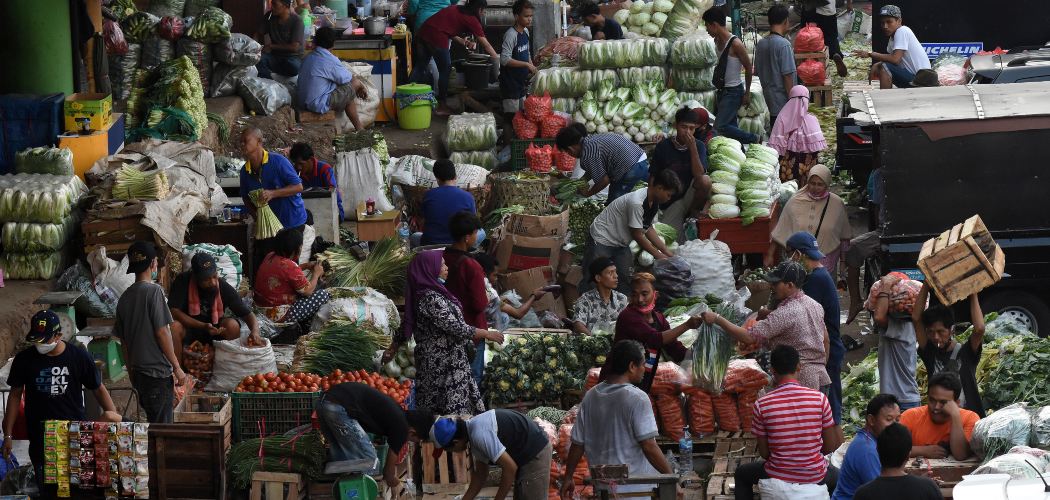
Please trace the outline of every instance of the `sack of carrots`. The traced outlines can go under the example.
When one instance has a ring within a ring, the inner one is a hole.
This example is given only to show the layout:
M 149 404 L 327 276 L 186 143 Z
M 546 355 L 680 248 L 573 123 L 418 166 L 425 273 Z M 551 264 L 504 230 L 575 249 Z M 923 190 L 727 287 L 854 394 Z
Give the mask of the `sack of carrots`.
M 740 430 L 740 422 L 736 402 L 732 395 L 724 393 L 712 397 L 713 406 L 719 429 L 723 431 L 734 432 Z
M 564 466 L 555 460 L 552 460 L 550 465 L 549 478 L 548 500 L 560 500 L 560 487 L 561 481 L 564 471 Z
M 679 387 L 675 385 L 666 383 L 654 383 L 650 393 L 662 435 L 675 440 L 680 439 L 684 434 L 685 425 Z
M 571 424 L 562 424 L 558 430 L 557 443 L 555 446 L 555 450 L 561 460 L 564 462 L 568 455 L 568 451 L 571 445 L 571 433 L 573 425 Z
M 672 384 L 685 385 L 691 383 L 687 372 L 674 362 L 662 362 L 658 364 L 654 378 L 654 386 L 661 383 L 666 384 Z
M 693 434 L 707 434 L 715 431 L 716 425 L 712 400 L 709 394 L 695 387 L 687 387 L 682 389 L 687 397 L 688 401 L 687 407 L 688 411 L 690 429 Z
M 769 384 L 771 379 L 755 359 L 734 359 L 729 362 L 726 374 L 723 384 L 724 392 L 742 394 L 740 393 L 756 392 Z
M 737 407 L 740 420 L 741 429 L 747 432 L 751 432 L 751 427 L 753 415 L 753 407 L 758 398 L 758 391 L 753 392 L 743 393 L 737 396 Z

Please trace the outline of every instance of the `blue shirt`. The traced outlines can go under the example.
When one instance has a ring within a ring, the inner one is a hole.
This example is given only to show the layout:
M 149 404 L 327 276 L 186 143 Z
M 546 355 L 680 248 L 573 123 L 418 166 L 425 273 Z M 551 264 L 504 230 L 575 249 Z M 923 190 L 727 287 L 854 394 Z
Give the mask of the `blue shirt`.
M 245 203 L 252 203 L 248 193 L 257 189 L 264 189 L 273 190 L 303 183 L 290 161 L 280 154 L 266 152 L 261 167 L 261 179 L 254 176 L 260 172 L 253 168 L 252 173 L 248 171 L 250 164 L 246 163 L 240 173 L 240 195 Z M 306 224 L 307 216 L 301 194 L 297 193 L 292 196 L 272 199 L 268 204 L 285 228 L 293 228 Z
M 464 210 L 476 213 L 475 201 L 472 195 L 466 191 L 456 186 L 441 186 L 430 189 L 425 193 L 422 205 L 422 211 L 425 222 L 421 243 L 425 245 L 453 243 L 452 237 L 448 228 L 448 222 L 452 215 Z
M 453 2 L 446 0 L 409 0 L 407 10 L 408 14 L 414 16 L 413 31 L 418 32 L 425 21 L 439 11 L 448 6 L 453 5 Z
M 824 322 L 828 331 L 830 343 L 840 342 L 840 301 L 836 285 L 827 269 L 823 267 L 818 267 L 808 274 L 802 288 L 803 292 L 822 306 L 824 311 Z
M 303 109 L 322 114 L 329 111 L 329 97 L 338 86 L 350 83 L 353 77 L 352 73 L 345 67 L 339 59 L 326 49 L 317 46 L 302 62 L 299 73 L 297 86 L 298 106 Z
M 313 164 L 313 168 L 308 170 L 304 169 L 300 174 L 305 189 L 312 188 L 323 188 L 327 189 L 334 188 L 337 195 L 337 203 L 340 221 L 345 219 L 341 195 L 336 178 L 334 167 L 330 164 L 314 159 Z
M 875 438 L 863 428 L 856 435 L 848 448 L 841 467 L 835 490 L 830 500 L 852 500 L 857 489 L 878 477 L 881 471 L 881 466 L 877 451 Z

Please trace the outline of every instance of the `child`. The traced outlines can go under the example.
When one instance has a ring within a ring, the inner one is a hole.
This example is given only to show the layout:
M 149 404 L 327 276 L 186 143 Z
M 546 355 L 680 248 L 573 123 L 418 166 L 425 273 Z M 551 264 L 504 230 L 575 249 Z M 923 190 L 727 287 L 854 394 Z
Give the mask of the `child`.
M 526 93 L 528 79 L 537 72 L 537 68 L 532 62 L 530 48 L 529 28 L 532 24 L 534 9 L 533 4 L 528 0 L 518 0 L 513 4 L 512 11 L 515 17 L 515 24 L 508 29 L 504 37 L 500 53 L 500 62 L 501 68 L 499 80 L 503 111 L 506 115 L 507 123 L 510 123 L 514 113 L 520 110 Z M 510 126 L 505 128 L 510 131 Z
M 941 304 L 935 304 L 925 308 L 929 291 L 928 285 L 924 283 L 916 299 L 912 312 L 912 320 L 915 326 L 918 354 L 925 364 L 929 377 L 943 371 L 957 372 L 962 383 L 961 407 L 984 416 L 983 406 L 975 376 L 976 367 L 981 358 L 985 328 L 984 317 L 976 294 L 970 296 L 970 311 L 973 331 L 965 345 L 955 340 L 952 331 L 954 324 L 954 315 L 951 309 Z

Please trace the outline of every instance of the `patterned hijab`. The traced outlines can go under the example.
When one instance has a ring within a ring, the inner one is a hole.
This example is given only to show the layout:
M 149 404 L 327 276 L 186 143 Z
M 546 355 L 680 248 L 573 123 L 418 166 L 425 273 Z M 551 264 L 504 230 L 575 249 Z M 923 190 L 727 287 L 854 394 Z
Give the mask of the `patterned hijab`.
M 460 302 L 452 293 L 448 291 L 443 283 L 438 280 L 441 270 L 443 259 L 443 252 L 439 249 L 419 252 L 409 264 L 405 297 L 404 319 L 401 340 L 406 340 L 411 338 L 415 325 L 416 307 L 424 292 L 428 290 L 432 290 L 446 297 L 458 307 L 462 307 Z

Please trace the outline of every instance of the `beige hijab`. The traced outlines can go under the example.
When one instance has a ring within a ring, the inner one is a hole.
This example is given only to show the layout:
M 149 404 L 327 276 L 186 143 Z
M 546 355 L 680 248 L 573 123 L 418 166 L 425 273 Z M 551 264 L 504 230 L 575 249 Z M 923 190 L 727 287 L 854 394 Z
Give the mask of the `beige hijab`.
M 813 198 L 807 186 L 799 190 L 786 204 L 772 234 L 772 240 L 784 247 L 787 239 L 796 232 L 803 231 L 816 235 L 820 252 L 827 254 L 833 252 L 839 248 L 842 240 L 852 239 L 852 232 L 844 203 L 839 196 L 828 191 L 825 196 L 817 199 Z M 831 188 L 831 172 L 825 165 L 817 164 L 810 169 L 809 177 L 818 176 Z M 821 213 L 825 213 L 821 223 Z

